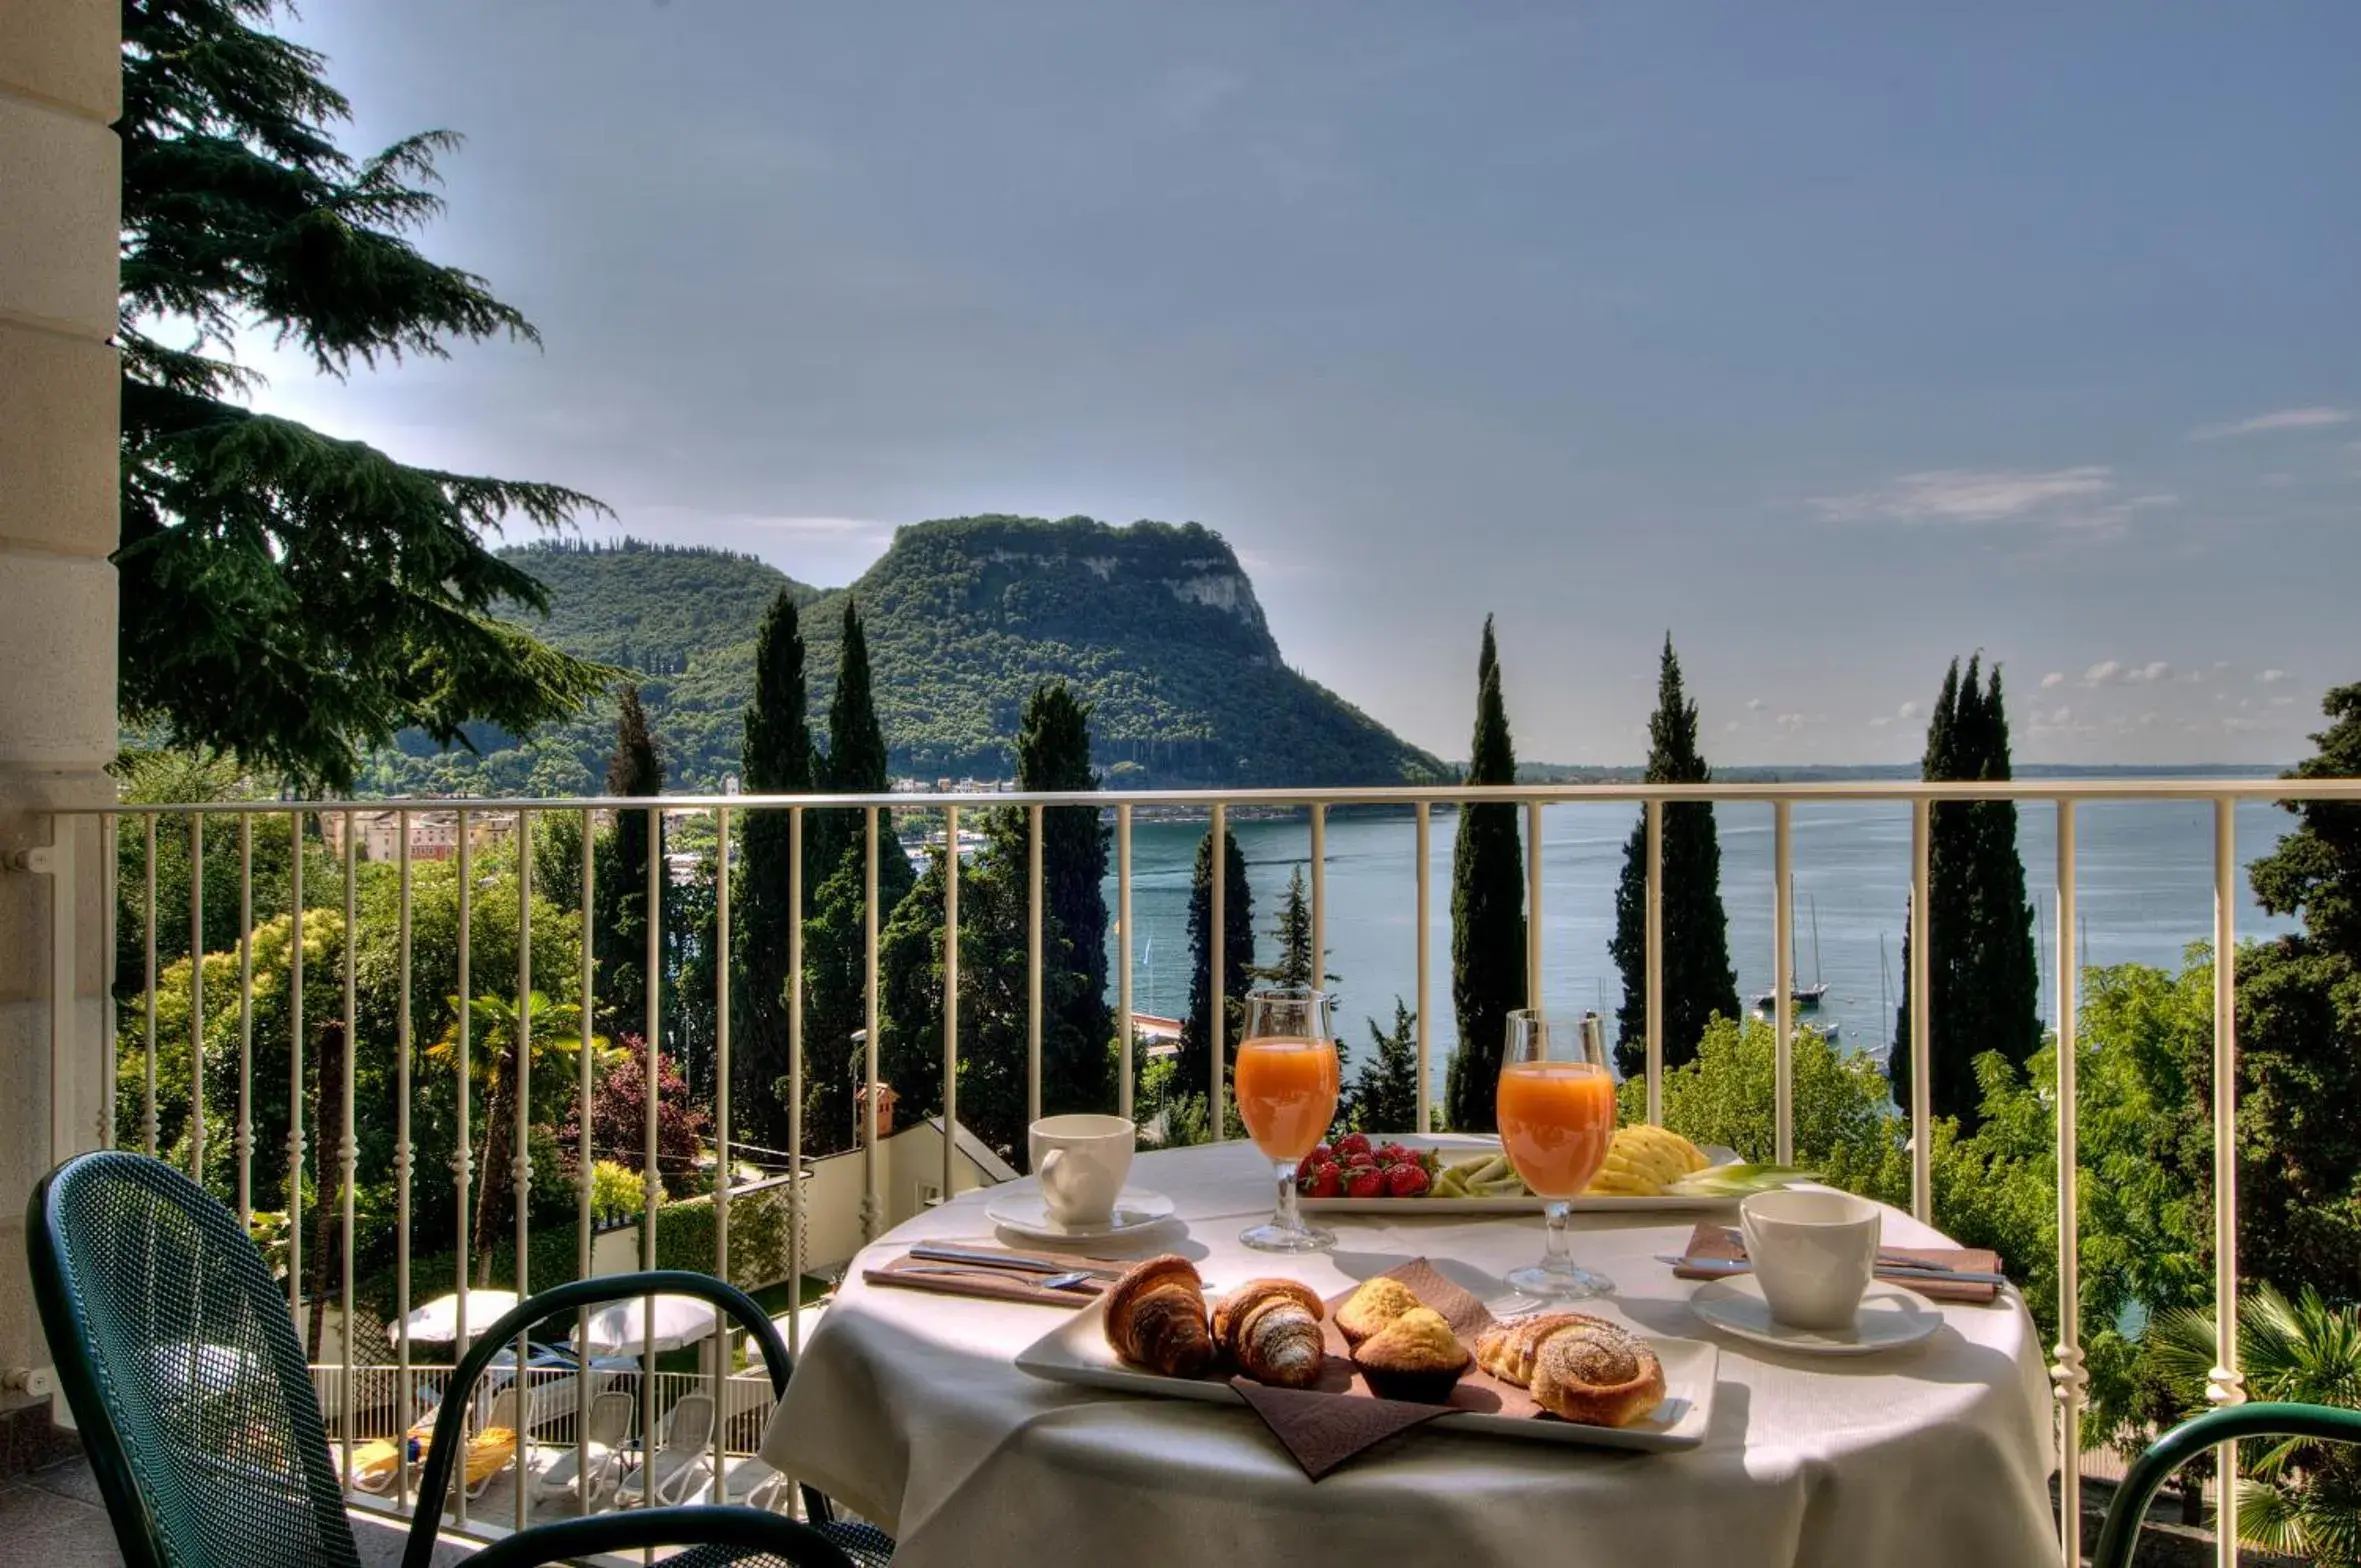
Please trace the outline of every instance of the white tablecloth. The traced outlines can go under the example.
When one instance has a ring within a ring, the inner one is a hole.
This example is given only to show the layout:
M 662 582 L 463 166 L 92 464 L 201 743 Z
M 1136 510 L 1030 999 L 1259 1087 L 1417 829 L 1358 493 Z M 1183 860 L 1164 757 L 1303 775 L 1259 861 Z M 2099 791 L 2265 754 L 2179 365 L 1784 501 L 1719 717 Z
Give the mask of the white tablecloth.
M 2055 1561 L 2048 1386 L 2031 1320 L 2011 1293 L 1995 1306 L 1944 1306 L 1945 1326 L 1920 1347 L 1859 1360 L 1795 1357 L 1712 1334 L 1685 1305 L 1691 1289 L 1650 1255 L 1680 1250 L 1694 1216 L 1577 1216 L 1576 1257 L 1616 1279 L 1620 1294 L 1588 1307 L 1650 1334 L 1720 1339 L 1720 1372 L 1709 1436 L 1694 1452 L 1638 1455 L 1418 1431 L 1311 1484 L 1250 1411 L 1047 1384 L 1014 1369 L 1013 1356 L 1062 1320 L 1055 1309 L 864 1285 L 857 1275 L 922 1239 L 989 1238 L 982 1191 L 913 1219 L 863 1253 L 804 1354 L 763 1442 L 763 1458 L 896 1533 L 898 1568 L 1096 1563 L 1112 1568 L 1237 1568 L 1246 1564 L 1444 1568 L 1467 1562 L 1665 1568 L 1870 1564 L 1996 1568 Z M 1539 1220 L 1331 1216 L 1340 1241 L 1333 1255 L 1276 1260 L 1238 1246 L 1237 1231 L 1269 1211 L 1269 1169 L 1248 1145 L 1228 1145 L 1141 1156 L 1132 1181 L 1174 1197 L 1178 1219 L 1137 1250 L 1184 1252 L 1216 1286 L 1267 1273 L 1293 1273 L 1327 1294 L 1414 1256 L 1456 1259 L 1498 1275 L 1539 1255 Z M 1886 1239 L 1899 1246 L 1939 1240 L 1904 1214 L 1888 1211 Z

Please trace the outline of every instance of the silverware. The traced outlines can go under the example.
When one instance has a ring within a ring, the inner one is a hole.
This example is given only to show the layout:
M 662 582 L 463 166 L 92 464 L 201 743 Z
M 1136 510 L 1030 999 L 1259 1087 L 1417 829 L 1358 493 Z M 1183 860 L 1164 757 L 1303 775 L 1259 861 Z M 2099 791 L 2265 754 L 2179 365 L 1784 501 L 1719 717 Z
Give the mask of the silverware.
M 2007 1284 L 2006 1276 L 2000 1273 L 1920 1266 L 1916 1264 L 1891 1266 L 1880 1263 L 1875 1270 L 1876 1278 L 1891 1280 L 1912 1280 L 1969 1284 Z M 1657 1261 L 1699 1272 L 1722 1274 L 1752 1273 L 1753 1265 L 1743 1260 L 1694 1258 L 1676 1254 L 1657 1254 Z
M 1038 1277 L 1029 1272 L 1019 1283 L 1043 1290 L 1071 1290 L 1083 1286 L 1098 1286 L 1105 1283 L 1087 1270 L 1069 1270 Z M 903 1275 L 985 1277 L 1008 1271 L 987 1269 L 976 1266 L 952 1266 L 906 1268 L 891 1272 Z
M 1112 1271 L 1092 1267 L 1048 1262 L 1012 1254 L 962 1248 L 953 1245 L 921 1242 L 910 1247 L 908 1256 L 930 1262 L 960 1263 L 985 1268 L 1031 1274 L 1057 1274 L 1075 1272 L 1088 1276 L 1110 1275 Z

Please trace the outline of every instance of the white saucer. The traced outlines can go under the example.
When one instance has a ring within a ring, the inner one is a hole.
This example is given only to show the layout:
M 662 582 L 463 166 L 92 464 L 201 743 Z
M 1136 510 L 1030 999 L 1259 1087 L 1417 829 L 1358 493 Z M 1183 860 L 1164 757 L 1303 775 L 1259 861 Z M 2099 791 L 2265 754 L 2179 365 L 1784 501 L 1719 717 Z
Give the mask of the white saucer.
M 1750 1274 L 1704 1282 L 1689 1297 L 1694 1312 L 1709 1325 L 1739 1338 L 1795 1353 L 1821 1355 L 1869 1355 L 1911 1344 L 1930 1336 L 1942 1322 L 1941 1314 L 1915 1294 L 1891 1283 L 1873 1282 L 1865 1294 L 1853 1327 L 1848 1330 L 1813 1330 L 1790 1327 L 1773 1319 L 1757 1278 Z
M 1108 1221 L 1098 1225 L 1071 1225 L 1052 1219 L 1038 1185 L 1029 1181 L 1011 1184 L 987 1205 L 986 1214 L 998 1227 L 1034 1240 L 1099 1240 L 1127 1235 L 1161 1224 L 1172 1216 L 1175 1206 L 1171 1197 L 1145 1189 L 1122 1188 Z

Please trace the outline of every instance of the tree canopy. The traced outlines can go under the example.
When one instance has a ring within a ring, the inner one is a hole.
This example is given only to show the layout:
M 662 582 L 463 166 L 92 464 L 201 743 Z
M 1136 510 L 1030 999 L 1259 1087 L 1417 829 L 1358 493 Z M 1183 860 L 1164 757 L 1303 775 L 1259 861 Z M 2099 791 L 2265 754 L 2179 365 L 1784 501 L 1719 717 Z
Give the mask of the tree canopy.
M 277 0 L 128 0 L 123 9 L 121 372 L 120 706 L 128 719 L 158 727 L 175 744 L 220 750 L 309 786 L 349 787 L 361 754 L 413 726 L 445 745 L 465 744 L 470 722 L 521 732 L 575 713 L 613 673 L 553 649 L 501 615 L 547 607 L 540 585 L 485 545 L 510 518 L 551 530 L 600 504 L 563 486 L 437 471 L 238 405 L 258 379 L 228 354 L 239 332 L 266 326 L 332 377 L 414 356 L 447 357 L 451 340 L 538 340 L 530 323 L 470 272 L 429 260 L 407 238 L 440 212 L 435 159 L 460 145 L 448 131 L 420 132 L 362 159 L 340 150 L 332 134 L 352 108 L 324 78 L 324 58 L 267 32 Z
M 1527 1005 L 1525 878 L 1516 805 L 1502 802 L 1467 805 L 1460 808 L 1452 868 L 1452 981 L 1459 1040 L 1447 1073 L 1446 1115 L 1453 1130 L 1488 1131 L 1496 1124 L 1495 1096 L 1509 1013 Z M 1467 781 L 1472 786 L 1515 782 L 1516 762 L 1503 693 L 1492 619 L 1487 616 L 1479 652 L 1477 709 Z

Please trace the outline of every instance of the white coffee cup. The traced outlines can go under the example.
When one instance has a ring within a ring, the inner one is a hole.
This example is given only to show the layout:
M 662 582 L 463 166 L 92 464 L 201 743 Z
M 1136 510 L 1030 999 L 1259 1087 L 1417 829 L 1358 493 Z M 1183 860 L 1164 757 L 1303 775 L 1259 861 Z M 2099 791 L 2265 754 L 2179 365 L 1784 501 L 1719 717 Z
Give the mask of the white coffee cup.
M 1071 1114 L 1045 1117 L 1029 1125 L 1029 1145 L 1032 1167 L 1040 1186 L 1049 1218 L 1067 1226 L 1096 1226 L 1108 1223 L 1133 1159 L 1136 1130 L 1130 1119 L 1111 1115 Z
M 1797 1189 L 1759 1193 L 1746 1198 L 1740 1206 L 1740 1225 L 1749 1259 L 1774 1319 L 1794 1328 L 1837 1331 L 1854 1326 L 1862 1298 L 1873 1277 L 1881 1236 L 1881 1206 L 1865 1199 L 1841 1192 Z

